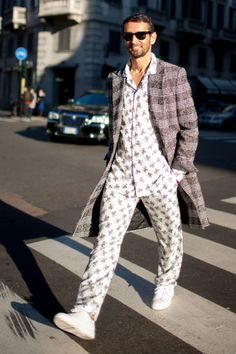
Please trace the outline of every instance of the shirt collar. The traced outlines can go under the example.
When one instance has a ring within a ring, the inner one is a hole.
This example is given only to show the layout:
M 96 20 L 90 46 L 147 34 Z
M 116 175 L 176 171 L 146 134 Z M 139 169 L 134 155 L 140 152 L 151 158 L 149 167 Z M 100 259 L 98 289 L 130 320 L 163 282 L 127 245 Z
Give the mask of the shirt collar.
M 145 75 L 146 76 L 150 75 L 151 74 L 155 74 L 157 70 L 157 59 L 154 53 L 151 53 L 151 61 L 147 71 Z M 125 66 L 124 73 L 125 77 L 130 77 L 130 59 Z

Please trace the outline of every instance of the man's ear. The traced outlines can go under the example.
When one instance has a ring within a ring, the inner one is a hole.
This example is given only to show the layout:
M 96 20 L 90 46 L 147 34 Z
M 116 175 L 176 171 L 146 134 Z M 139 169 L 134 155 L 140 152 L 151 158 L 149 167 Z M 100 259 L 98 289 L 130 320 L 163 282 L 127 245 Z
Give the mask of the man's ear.
M 156 41 L 157 39 L 157 34 L 158 33 L 154 32 L 151 34 L 151 42 L 152 46 Z

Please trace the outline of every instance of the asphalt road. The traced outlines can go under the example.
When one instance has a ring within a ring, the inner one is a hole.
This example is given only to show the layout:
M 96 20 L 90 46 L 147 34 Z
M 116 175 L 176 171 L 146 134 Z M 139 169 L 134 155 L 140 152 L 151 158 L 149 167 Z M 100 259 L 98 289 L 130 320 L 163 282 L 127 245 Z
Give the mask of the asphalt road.
M 104 157 L 107 146 L 84 143 L 50 142 L 45 134 L 45 121 L 34 119 L 30 122 L 17 119 L 0 118 L 0 241 L 1 276 L 0 283 L 0 296 L 1 302 L 0 331 L 1 353 L 10 354 L 21 352 L 25 354 L 81 353 L 102 354 L 206 353 L 211 354 L 223 353 L 236 354 L 236 319 L 235 315 L 236 307 L 236 233 L 236 161 L 235 157 L 236 133 L 211 131 L 201 131 L 196 161 L 209 215 L 212 224 L 206 231 L 185 229 L 185 251 L 183 265 L 173 305 L 167 310 L 158 313 L 150 309 L 156 258 L 155 238 L 151 229 L 129 233 L 125 237 L 118 267 L 97 323 L 97 335 L 95 341 L 84 341 L 59 331 L 52 323 L 52 316 L 60 310 L 67 311 L 73 306 L 80 278 L 86 265 L 93 239 L 73 239 L 69 237 L 90 194 L 104 169 Z

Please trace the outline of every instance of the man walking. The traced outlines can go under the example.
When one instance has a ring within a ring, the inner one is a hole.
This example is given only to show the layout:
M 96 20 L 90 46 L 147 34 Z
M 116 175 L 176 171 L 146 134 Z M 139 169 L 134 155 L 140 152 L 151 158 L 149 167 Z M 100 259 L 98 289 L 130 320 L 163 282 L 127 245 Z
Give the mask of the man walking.
M 141 13 L 126 18 L 123 24 L 123 37 L 125 45 L 131 56 L 130 60 L 123 69 L 111 74 L 108 78 L 110 110 L 110 142 L 107 157 L 107 168 L 91 196 L 77 225 L 74 235 L 87 236 L 99 234 L 97 239 L 79 288 L 75 305 L 70 314 L 60 313 L 54 317 L 55 324 L 63 330 L 85 339 L 95 339 L 95 325 L 119 257 L 121 244 L 128 228 L 135 229 L 151 225 L 156 233 L 158 245 L 158 263 L 156 279 L 156 286 L 151 306 L 155 310 L 163 310 L 171 304 L 181 267 L 183 252 L 183 243 L 181 221 L 193 226 L 208 227 L 204 203 L 193 162 L 198 140 L 197 118 L 191 95 L 191 92 L 184 69 L 157 59 L 151 49 L 157 38 L 151 19 Z

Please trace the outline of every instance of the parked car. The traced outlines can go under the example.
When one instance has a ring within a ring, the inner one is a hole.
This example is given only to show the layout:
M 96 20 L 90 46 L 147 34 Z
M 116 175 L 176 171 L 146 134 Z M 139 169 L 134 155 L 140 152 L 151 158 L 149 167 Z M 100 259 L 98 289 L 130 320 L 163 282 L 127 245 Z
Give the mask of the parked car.
M 103 91 L 97 91 L 93 90 L 85 93 L 79 97 L 71 100 L 68 104 L 61 105 L 49 111 L 48 116 L 46 131 L 52 141 L 58 137 L 90 139 L 98 141 L 108 141 L 108 125 L 109 121 L 108 110 L 108 99 L 106 93 Z
M 228 104 L 223 101 L 214 99 L 212 99 L 207 101 L 196 109 L 198 114 L 199 115 L 203 113 L 210 112 L 222 112 L 222 111 Z
M 215 129 L 236 129 L 236 105 L 229 105 L 225 108 L 224 108 L 222 112 L 208 112 L 202 113 L 199 117 L 199 127 L 203 127 Z

